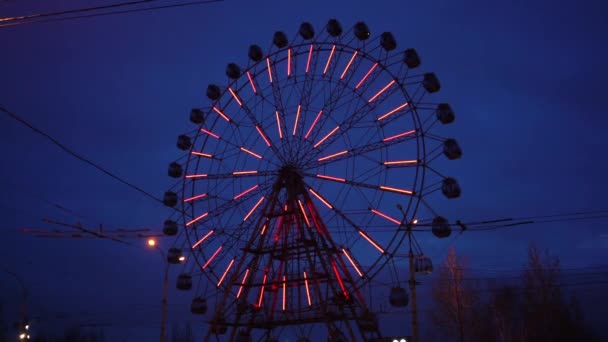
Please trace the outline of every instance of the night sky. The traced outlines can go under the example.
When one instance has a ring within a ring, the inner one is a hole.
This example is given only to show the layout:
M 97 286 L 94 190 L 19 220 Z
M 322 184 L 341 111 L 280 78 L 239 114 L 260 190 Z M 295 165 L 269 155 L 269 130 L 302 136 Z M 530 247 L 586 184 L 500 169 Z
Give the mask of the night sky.
M 433 204 L 445 217 L 466 221 L 533 216 L 607 209 L 605 195 L 608 191 L 605 130 L 605 81 L 608 77 L 605 14 L 608 7 L 603 1 L 388 1 L 250 1 L 228 0 L 214 4 L 68 21 L 0 28 L 0 104 L 112 172 L 159 197 L 173 182 L 167 175 L 167 165 L 181 154 L 175 147 L 176 136 L 193 128 L 188 119 L 190 109 L 208 103 L 203 91 L 209 83 L 226 83 L 225 66 L 228 62 L 247 62 L 247 48 L 254 43 L 267 47 L 277 29 L 294 36 L 301 22 L 310 21 L 319 31 L 329 18 L 337 18 L 346 29 L 363 19 L 375 35 L 388 30 L 396 36 L 399 50 L 414 46 L 422 57 L 424 71 L 435 71 L 442 83 L 440 98 L 454 107 L 457 121 L 448 129 L 465 151 L 462 159 L 442 165 L 442 171 L 458 179 L 464 193 L 456 201 L 439 198 Z M 0 118 L 0 190 L 2 268 L 19 273 L 29 290 L 29 312 L 42 330 L 55 331 L 71 324 L 104 325 L 107 336 L 138 340 L 157 338 L 163 267 L 158 253 L 146 247 L 145 240 L 132 240 L 134 247 L 104 240 L 42 239 L 16 231 L 23 228 L 52 229 L 42 218 L 51 218 L 70 223 L 81 222 L 85 227 L 150 228 L 159 231 L 170 210 L 74 158 L 4 114 Z M 537 224 L 483 232 L 467 232 L 442 240 L 421 236 L 422 249 L 439 264 L 452 244 L 480 274 L 514 274 L 525 262 L 530 241 L 560 257 L 563 268 L 607 266 L 608 238 L 604 220 Z M 56 1 L 46 4 L 29 0 L 0 2 L 0 17 L 99 5 L 104 1 Z M 173 290 L 177 269 L 172 274 L 168 321 L 197 321 L 189 312 L 190 295 Z M 12 320 L 18 309 L 19 286 L 9 275 L 0 275 L 0 290 L 5 319 Z M 586 304 L 601 294 L 601 285 L 578 288 Z M 48 204 L 50 200 L 82 216 L 77 217 Z M 163 249 L 171 246 L 171 238 L 160 240 Z M 431 302 L 422 298 L 421 309 L 429 308 Z M 391 332 L 408 335 L 404 329 Z

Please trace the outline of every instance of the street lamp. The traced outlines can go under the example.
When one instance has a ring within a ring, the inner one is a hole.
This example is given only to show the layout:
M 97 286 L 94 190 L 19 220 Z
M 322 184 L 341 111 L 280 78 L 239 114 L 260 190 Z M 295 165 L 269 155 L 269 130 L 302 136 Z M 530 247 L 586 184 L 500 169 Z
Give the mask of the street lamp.
M 29 330 L 29 325 L 26 318 L 27 312 L 27 303 L 28 293 L 24 283 L 22 279 L 17 273 L 7 270 L 2 270 L 6 273 L 10 275 L 16 279 L 20 286 L 22 291 L 22 301 L 20 309 L 20 320 L 18 325 L 19 329 L 19 340 L 29 339 L 30 335 L 26 332 Z M 23 330 L 25 327 L 25 331 Z
M 160 342 L 166 342 L 166 331 L 167 309 L 168 283 L 168 279 L 169 263 L 163 251 L 157 244 L 156 240 L 152 239 L 148 239 L 148 246 L 156 249 L 161 255 L 162 259 L 165 264 L 165 270 L 163 284 L 163 296 L 161 304 L 161 321 Z

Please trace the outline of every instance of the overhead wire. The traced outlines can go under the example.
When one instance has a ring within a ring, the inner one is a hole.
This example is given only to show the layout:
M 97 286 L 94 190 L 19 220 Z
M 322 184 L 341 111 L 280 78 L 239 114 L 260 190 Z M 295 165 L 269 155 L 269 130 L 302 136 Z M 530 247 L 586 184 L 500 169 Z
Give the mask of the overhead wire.
M 206 4 L 218 2 L 223 2 L 223 0 L 202 0 L 200 1 L 192 1 L 181 3 L 164 5 L 141 8 L 126 10 L 120 10 L 89 14 L 71 16 L 38 20 L 25 20 L 13 22 L 9 22 L 5 24 L 0 24 L 0 28 L 29 24 L 44 23 L 65 21 L 79 19 L 98 17 L 112 15 L 132 13 L 164 9 L 182 7 Z M 148 2 L 152 0 L 146 1 L 135 1 L 132 3 Z

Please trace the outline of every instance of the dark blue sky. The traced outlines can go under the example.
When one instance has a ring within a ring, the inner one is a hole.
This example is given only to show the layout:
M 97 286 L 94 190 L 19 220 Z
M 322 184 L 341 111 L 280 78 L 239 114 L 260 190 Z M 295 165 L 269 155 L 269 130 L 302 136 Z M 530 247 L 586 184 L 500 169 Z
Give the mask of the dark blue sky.
M 227 1 L 209 5 L 0 29 L 0 103 L 96 162 L 160 197 L 172 181 L 166 176 L 166 165 L 180 154 L 174 146 L 177 135 L 192 128 L 187 118 L 190 108 L 208 103 L 203 92 L 208 83 L 225 83 L 224 66 L 231 61 L 246 63 L 249 44 L 269 45 L 273 32 L 279 29 L 294 35 L 301 21 L 309 21 L 318 28 L 335 16 L 346 28 L 363 19 L 374 34 L 391 30 L 397 39 L 399 48 L 415 47 L 422 57 L 424 70 L 435 71 L 442 83 L 441 98 L 452 104 L 457 117 L 449 132 L 460 142 L 465 154 L 461 160 L 442 164 L 442 170 L 458 179 L 464 191 L 460 200 L 439 200 L 433 205 L 451 219 L 471 220 L 529 216 L 607 208 L 604 194 L 608 192 L 605 131 L 605 81 L 608 77 L 605 16 L 606 4 L 601 1 L 383 1 Z M 45 325 L 59 312 L 90 322 L 113 324 L 115 333 L 135 338 L 154 334 L 160 306 L 162 265 L 158 255 L 144 247 L 126 247 L 107 241 L 47 240 L 15 232 L 16 228 L 49 228 L 38 218 L 51 217 L 70 222 L 77 219 L 46 204 L 43 199 L 54 201 L 86 217 L 80 221 L 93 227 L 100 222 L 114 227 L 159 229 L 169 210 L 76 160 L 8 117 L 0 117 L 0 150 L 3 166 L 0 171 L 3 267 L 20 273 L 30 290 L 32 315 L 46 317 Z M 458 252 L 469 257 L 472 268 L 518 269 L 525 261 L 525 251 L 531 240 L 557 254 L 566 268 L 605 265 L 608 241 L 604 224 L 574 221 L 465 234 L 454 242 Z M 56 1 L 51 4 L 37 4 L 33 1 L 0 3 L 0 17 L 72 8 L 73 1 Z M 16 311 L 17 286 L 3 274 L 0 288 L 7 315 Z M 191 319 L 187 312 L 190 296 L 171 292 L 170 319 Z M 439 263 L 451 241 L 422 238 L 423 249 Z M 78 1 L 78 7 L 103 3 L 99 1 Z

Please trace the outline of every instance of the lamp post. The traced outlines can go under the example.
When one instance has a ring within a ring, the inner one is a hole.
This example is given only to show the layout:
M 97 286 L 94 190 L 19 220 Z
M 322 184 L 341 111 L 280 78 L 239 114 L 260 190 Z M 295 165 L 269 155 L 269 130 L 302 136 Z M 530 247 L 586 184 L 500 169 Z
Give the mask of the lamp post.
M 18 339 L 20 341 L 30 338 L 29 331 L 29 324 L 27 321 L 27 303 L 28 293 L 24 283 L 22 279 L 17 273 L 7 270 L 2 270 L 6 273 L 12 276 L 18 282 L 22 292 L 22 302 L 20 308 L 19 321 L 18 328 L 19 326 Z
M 167 259 L 165 254 L 160 247 L 159 247 L 154 239 L 148 239 L 148 245 L 153 248 L 159 251 L 163 260 L 165 264 L 165 268 L 163 284 L 163 296 L 161 304 L 161 323 L 160 338 L 160 342 L 166 342 L 166 331 L 167 309 L 168 285 L 168 279 L 169 263 Z
M 409 286 L 411 297 L 411 316 L 412 342 L 419 342 L 418 318 L 417 309 L 416 286 L 417 284 L 415 276 L 415 267 L 414 254 L 412 248 L 412 227 L 418 223 L 418 219 L 413 219 L 413 222 L 408 222 L 407 218 L 402 206 L 398 203 L 397 207 L 403 215 L 402 224 L 401 222 L 400 228 L 405 228 L 407 234 L 409 251 L 408 249 L 409 273 Z

